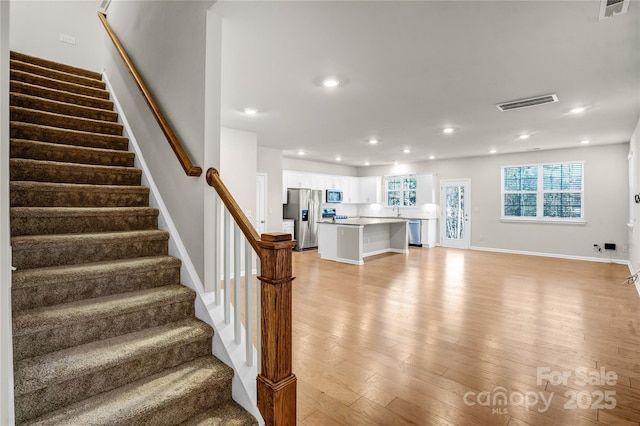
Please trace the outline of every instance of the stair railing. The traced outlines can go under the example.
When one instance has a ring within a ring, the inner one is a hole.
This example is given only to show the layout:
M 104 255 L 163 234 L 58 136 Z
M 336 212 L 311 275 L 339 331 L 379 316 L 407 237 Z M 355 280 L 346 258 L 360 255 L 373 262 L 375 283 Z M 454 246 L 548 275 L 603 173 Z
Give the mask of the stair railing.
M 241 247 L 241 232 L 244 237 L 245 289 L 245 329 L 246 361 L 250 367 L 253 357 L 252 313 L 253 309 L 252 290 L 252 250 L 257 256 L 257 277 L 260 282 L 256 303 L 258 365 L 257 388 L 257 405 L 266 425 L 296 425 L 296 378 L 292 371 L 292 266 L 292 249 L 295 244 L 290 234 L 272 233 L 258 234 L 225 185 L 216 169 L 208 168 L 206 175 L 207 183 L 215 189 L 224 206 L 224 266 L 224 315 L 226 324 L 233 322 L 235 342 L 241 343 Z M 234 227 L 234 304 L 234 318 L 231 322 L 230 280 L 231 270 L 230 261 L 231 231 Z M 219 277 L 214 278 L 214 288 L 216 304 L 222 303 Z
M 161 110 L 158 104 L 153 97 L 119 39 L 108 22 L 106 14 L 102 12 L 97 12 L 102 23 L 129 71 L 141 92 L 151 111 L 162 130 L 169 143 L 185 172 L 189 176 L 200 176 L 202 173 L 202 168 L 194 165 Z

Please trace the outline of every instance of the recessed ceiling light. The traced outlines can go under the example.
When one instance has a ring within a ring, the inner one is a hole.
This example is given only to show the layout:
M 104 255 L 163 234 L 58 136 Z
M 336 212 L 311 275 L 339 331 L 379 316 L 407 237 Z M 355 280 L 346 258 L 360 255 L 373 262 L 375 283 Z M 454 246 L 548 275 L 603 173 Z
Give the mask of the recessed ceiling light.
M 491 154 L 495 154 L 497 151 L 496 149 L 492 149 L 488 152 Z
M 257 109 L 248 107 L 244 109 L 244 113 L 247 115 L 251 115 L 252 116 L 257 114 Z
M 370 164 L 370 162 L 365 162 L 364 164 L 365 166 L 369 166 Z
M 525 140 L 529 138 L 531 136 L 528 134 L 521 134 L 519 137 L 520 139 Z
M 323 80 L 322 83 L 324 87 L 331 88 L 337 87 L 340 83 L 336 78 L 332 77 L 328 77 Z
M 339 156 L 336 156 L 335 159 L 336 161 L 340 161 L 343 159 Z
M 435 156 L 434 155 L 430 155 L 429 158 L 431 160 L 435 159 Z
M 376 139 L 370 139 L 369 142 L 370 144 L 374 145 L 378 143 L 379 141 Z
M 579 143 L 584 144 L 589 144 L 590 142 L 590 140 L 583 140 Z
M 298 151 L 298 155 L 301 156 L 305 155 L 305 152 L 303 150 L 299 150 L 301 151 Z
M 574 114 L 578 114 L 584 112 L 586 108 L 584 107 L 576 107 L 570 110 L 570 112 Z
M 403 150 L 404 151 L 402 152 L 406 154 L 411 152 L 411 150 L 407 148 Z
M 454 128 L 450 127 L 448 127 L 443 129 L 443 133 L 449 134 L 454 132 Z

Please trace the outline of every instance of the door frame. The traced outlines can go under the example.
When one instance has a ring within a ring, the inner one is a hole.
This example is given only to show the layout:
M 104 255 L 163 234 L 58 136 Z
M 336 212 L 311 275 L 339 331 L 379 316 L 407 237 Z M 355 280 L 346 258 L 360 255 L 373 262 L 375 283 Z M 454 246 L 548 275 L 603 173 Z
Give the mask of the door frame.
M 263 231 L 267 233 L 268 217 L 268 177 L 267 173 L 258 172 L 256 175 L 256 214 L 255 218 L 256 222 L 255 224 L 257 229 L 259 225 L 258 223 L 260 216 L 260 212 L 262 212 L 262 217 L 264 218 Z M 259 195 L 260 187 L 257 182 L 260 179 L 262 179 L 264 183 L 263 188 L 263 204 L 261 207 L 259 204 Z
M 472 226 L 471 207 L 471 178 L 461 178 L 459 179 L 441 179 L 439 183 L 440 189 L 440 245 L 444 247 L 467 249 L 471 249 L 471 230 Z M 444 186 L 454 186 L 456 183 L 460 186 L 461 185 L 465 186 L 465 212 L 466 216 L 465 237 L 461 244 L 446 244 L 445 241 L 453 241 L 451 240 L 445 240 L 445 225 L 446 203 Z

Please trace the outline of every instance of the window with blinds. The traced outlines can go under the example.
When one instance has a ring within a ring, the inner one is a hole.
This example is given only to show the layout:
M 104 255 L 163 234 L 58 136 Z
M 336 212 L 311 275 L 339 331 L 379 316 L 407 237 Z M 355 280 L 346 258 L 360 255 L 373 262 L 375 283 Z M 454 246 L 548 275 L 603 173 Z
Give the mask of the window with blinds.
M 502 167 L 502 216 L 506 219 L 539 220 L 584 220 L 583 198 L 584 192 L 584 162 L 572 162 L 570 163 L 559 163 Z

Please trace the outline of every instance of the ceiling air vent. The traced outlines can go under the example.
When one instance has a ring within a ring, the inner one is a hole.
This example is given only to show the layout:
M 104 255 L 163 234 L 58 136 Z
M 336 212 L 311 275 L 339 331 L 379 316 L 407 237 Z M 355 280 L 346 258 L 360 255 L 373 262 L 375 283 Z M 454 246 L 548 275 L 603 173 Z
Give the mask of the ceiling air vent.
M 535 106 L 550 103 L 558 102 L 557 94 L 550 94 L 546 95 L 523 99 L 506 102 L 494 105 L 501 111 L 504 111 L 523 108 Z
M 599 20 L 607 19 L 615 15 L 626 13 L 628 11 L 630 0 L 602 0 L 600 8 Z

